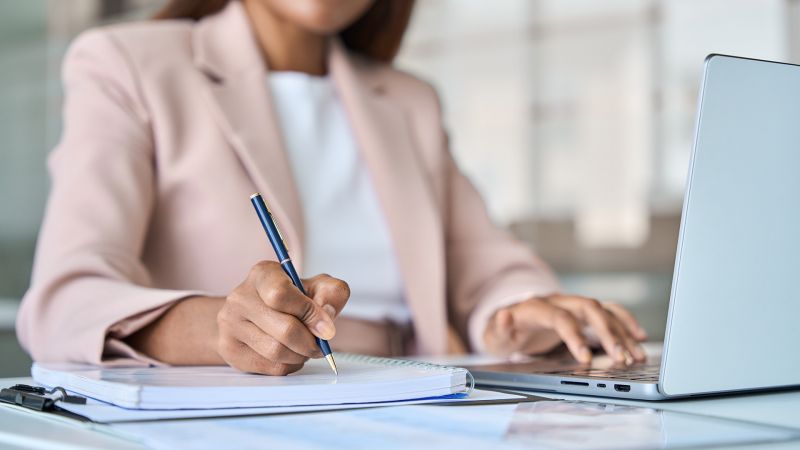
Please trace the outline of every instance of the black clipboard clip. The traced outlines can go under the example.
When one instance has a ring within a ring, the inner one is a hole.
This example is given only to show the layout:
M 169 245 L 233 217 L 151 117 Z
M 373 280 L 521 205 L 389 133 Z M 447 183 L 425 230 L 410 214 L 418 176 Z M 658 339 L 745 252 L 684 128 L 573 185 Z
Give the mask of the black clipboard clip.
M 48 390 L 43 387 L 39 387 L 22 384 L 18 384 L 8 388 L 3 388 L 0 392 L 0 402 L 11 404 L 38 411 L 53 411 L 57 409 L 56 402 L 61 402 L 75 404 L 86 404 L 86 398 L 80 396 L 68 394 L 64 388 L 58 387 Z

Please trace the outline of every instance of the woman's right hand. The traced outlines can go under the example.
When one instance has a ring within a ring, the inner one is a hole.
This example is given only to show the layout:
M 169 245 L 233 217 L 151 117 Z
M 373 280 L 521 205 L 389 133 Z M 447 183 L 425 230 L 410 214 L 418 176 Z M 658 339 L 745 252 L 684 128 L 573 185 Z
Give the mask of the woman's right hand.
M 285 375 L 299 370 L 309 358 L 323 356 L 315 341 L 315 336 L 324 339 L 331 339 L 335 333 L 334 319 L 343 308 L 350 295 L 349 287 L 344 281 L 322 274 L 303 281 L 307 296 L 294 286 L 278 262 L 262 261 L 253 267 L 245 280 L 227 296 L 217 316 L 219 355 L 231 366 L 243 371 L 273 375 Z

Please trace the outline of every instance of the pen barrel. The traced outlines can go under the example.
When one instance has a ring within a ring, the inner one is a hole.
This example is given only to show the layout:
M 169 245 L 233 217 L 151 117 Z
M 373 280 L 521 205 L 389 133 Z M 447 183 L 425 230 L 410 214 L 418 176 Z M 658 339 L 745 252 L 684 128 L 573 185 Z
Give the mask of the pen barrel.
M 291 279 L 293 284 L 304 294 L 302 295 L 307 295 L 301 280 L 297 272 L 292 263 L 290 257 L 281 261 L 281 266 L 286 274 Z
M 292 262 L 279 230 L 269 209 L 260 194 L 254 194 L 251 198 L 251 202 L 267 235 L 279 261 L 284 271 L 291 280 L 294 285 L 305 295 L 307 295 L 301 280 Z M 326 340 L 315 337 L 317 344 L 326 357 L 332 353 L 329 345 Z
M 319 346 L 324 356 L 331 355 L 332 351 L 327 340 L 322 339 L 317 337 L 315 337 L 317 345 Z
M 251 202 L 267 235 L 279 261 L 283 261 L 289 259 L 289 254 L 278 228 L 270 211 L 266 205 L 261 195 L 255 195 L 251 198 Z

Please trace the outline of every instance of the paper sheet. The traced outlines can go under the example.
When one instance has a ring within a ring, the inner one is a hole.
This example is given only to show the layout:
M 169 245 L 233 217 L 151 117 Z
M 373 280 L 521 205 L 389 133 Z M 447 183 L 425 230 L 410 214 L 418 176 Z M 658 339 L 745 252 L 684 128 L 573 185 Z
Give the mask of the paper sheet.
M 96 422 L 107 423 L 130 421 L 142 421 L 168 419 L 220 417 L 273 414 L 282 414 L 315 411 L 325 411 L 341 409 L 366 408 L 383 406 L 437 403 L 466 403 L 523 400 L 526 396 L 514 394 L 475 389 L 468 397 L 464 396 L 448 398 L 421 399 L 404 401 L 355 404 L 253 408 L 234 408 L 201 410 L 139 410 L 122 408 L 95 400 L 89 399 L 86 405 L 60 404 L 61 407 Z
M 183 448 L 202 449 L 236 448 L 242 450 L 253 449 L 288 449 L 299 450 L 368 448 L 385 450 L 417 448 L 453 448 L 472 449 L 485 447 L 479 444 L 500 442 L 517 405 L 505 404 L 461 407 L 408 406 L 333 412 L 215 420 L 197 420 L 139 424 L 121 424 L 112 426 L 119 432 L 136 436 L 147 446 L 157 449 Z
M 714 445 L 729 445 L 783 441 L 800 438 L 800 431 L 674 412 L 591 403 L 558 401 L 541 401 L 532 403 L 446 407 L 418 405 L 316 413 L 255 417 L 116 424 L 111 427 L 121 434 L 133 437 L 156 449 L 189 448 L 198 449 L 237 448 L 245 449 L 284 448 L 311 450 L 378 448 L 382 450 L 442 448 L 486 449 L 605 449 L 610 448 L 665 449 Z

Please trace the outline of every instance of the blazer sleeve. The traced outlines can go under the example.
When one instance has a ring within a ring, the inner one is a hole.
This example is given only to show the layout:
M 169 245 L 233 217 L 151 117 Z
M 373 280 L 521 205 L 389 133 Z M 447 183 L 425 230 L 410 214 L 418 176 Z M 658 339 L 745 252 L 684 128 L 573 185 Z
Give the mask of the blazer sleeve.
M 444 133 L 444 170 L 446 181 L 446 260 L 450 309 L 450 317 L 460 334 L 468 336 L 472 351 L 485 352 L 483 337 L 488 321 L 498 309 L 533 297 L 550 295 L 559 291 L 558 281 L 548 266 L 532 252 L 528 246 L 512 237 L 507 231 L 493 223 L 480 195 L 468 178 L 459 170 L 449 151 L 446 137 Z
M 158 363 L 135 351 L 122 340 L 153 320 L 177 300 L 200 293 L 189 291 L 155 289 L 140 258 L 155 200 L 155 168 L 149 119 L 133 67 L 111 33 L 96 29 L 83 34 L 74 42 L 66 56 L 62 72 L 65 94 L 62 138 L 48 160 L 52 184 L 38 243 L 30 288 L 23 299 L 16 325 L 19 340 L 34 360 L 96 363 Z

